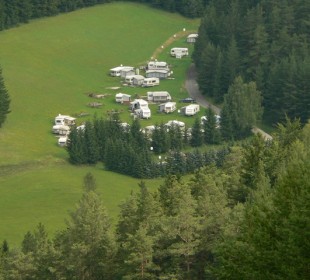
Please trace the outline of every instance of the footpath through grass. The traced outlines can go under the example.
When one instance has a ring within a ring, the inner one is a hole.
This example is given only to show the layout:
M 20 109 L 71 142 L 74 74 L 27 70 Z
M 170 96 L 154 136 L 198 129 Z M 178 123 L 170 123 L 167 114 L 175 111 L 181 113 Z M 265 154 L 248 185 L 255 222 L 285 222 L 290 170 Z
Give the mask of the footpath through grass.
M 109 77 L 108 70 L 121 64 L 135 66 L 144 64 L 161 45 L 174 34 L 184 30 L 197 30 L 199 22 L 186 19 L 180 16 L 133 3 L 112 3 L 97 6 L 50 18 L 40 19 L 19 27 L 0 32 L 0 63 L 8 90 L 12 100 L 11 107 L 12 112 L 0 133 L 0 241 L 6 238 L 11 246 L 18 245 L 27 230 L 32 230 L 40 222 L 44 223 L 50 235 L 65 226 L 64 222 L 68 209 L 73 209 L 82 192 L 82 177 L 89 171 L 93 173 L 103 200 L 112 217 L 117 220 L 119 202 L 128 196 L 131 190 L 137 190 L 138 180 L 102 170 L 101 164 L 95 167 L 77 167 L 69 165 L 66 160 L 67 156 L 65 150 L 58 147 L 56 139 L 51 133 L 54 118 L 58 113 L 76 115 L 82 112 L 105 117 L 107 112 L 112 109 L 123 109 L 121 116 L 125 121 L 131 121 L 127 110 L 114 102 L 115 91 L 106 88 L 120 85 L 120 79 Z M 186 68 L 190 62 L 190 57 L 183 60 L 168 62 L 174 64 L 175 80 L 165 81 L 155 90 L 167 90 L 177 99 L 187 96 L 183 86 Z M 107 93 L 112 95 L 103 101 L 103 106 L 99 109 L 88 108 L 87 103 L 94 101 L 87 96 L 87 92 Z M 121 92 L 143 95 L 146 90 L 122 87 Z M 142 123 L 143 125 L 163 121 L 163 115 L 155 114 L 153 119 Z M 158 55 L 158 59 L 171 59 L 166 48 Z M 152 188 L 157 188 L 161 180 L 151 180 L 146 183 Z M 179 38 L 175 43 L 184 42 L 184 39 Z M 82 117 L 78 122 L 86 121 Z M 185 118 L 186 123 L 192 121 Z

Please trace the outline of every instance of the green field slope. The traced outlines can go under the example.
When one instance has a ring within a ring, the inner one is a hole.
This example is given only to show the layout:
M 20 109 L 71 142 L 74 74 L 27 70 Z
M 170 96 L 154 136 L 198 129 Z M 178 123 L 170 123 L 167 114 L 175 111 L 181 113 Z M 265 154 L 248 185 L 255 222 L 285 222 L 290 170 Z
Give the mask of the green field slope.
M 51 234 L 63 226 L 67 211 L 73 208 L 81 193 L 82 177 L 89 171 L 93 172 L 97 180 L 99 190 L 106 205 L 113 217 L 117 217 L 117 206 L 137 185 L 139 181 L 127 177 L 104 171 L 102 166 L 92 167 L 74 167 L 66 163 L 66 151 L 58 147 L 56 139 L 51 132 L 54 118 L 58 113 L 74 115 L 84 112 L 106 116 L 106 111 L 115 106 L 113 96 L 116 92 L 105 88 L 120 85 L 119 79 L 108 77 L 108 70 L 121 64 L 136 66 L 146 62 L 158 47 L 174 34 L 184 30 L 197 30 L 199 22 L 186 19 L 178 15 L 166 13 L 146 6 L 129 3 L 111 3 L 49 18 L 42 19 L 0 33 L 0 60 L 6 85 L 12 100 L 11 105 L 12 112 L 0 132 L 0 240 L 5 238 L 12 244 L 17 244 L 27 230 L 32 230 L 39 221 L 47 225 L 48 230 Z M 93 100 L 87 96 L 87 92 L 109 93 L 111 97 L 103 101 L 104 105 L 99 109 L 91 109 L 85 105 Z M 187 94 L 180 89 L 184 77 L 180 76 L 177 80 L 166 86 L 169 91 L 176 88 L 181 95 Z M 189 57 L 175 71 L 181 73 L 191 61 Z M 159 179 L 147 182 L 152 187 L 158 186 Z M 128 113 L 123 112 L 123 118 L 129 121 Z M 135 89 L 129 89 L 129 93 L 135 93 Z M 168 51 L 164 51 L 161 56 L 165 57 Z M 160 88 L 164 90 L 165 82 Z

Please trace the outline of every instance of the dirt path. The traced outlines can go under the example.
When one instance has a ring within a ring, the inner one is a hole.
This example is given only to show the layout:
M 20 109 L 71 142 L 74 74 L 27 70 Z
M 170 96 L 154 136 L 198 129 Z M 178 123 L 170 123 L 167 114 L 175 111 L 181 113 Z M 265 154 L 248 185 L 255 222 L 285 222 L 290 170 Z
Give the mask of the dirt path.
M 161 46 L 156 49 L 152 55 L 153 59 L 156 59 L 161 52 L 175 41 L 188 35 L 192 33 L 197 33 L 197 31 L 192 30 L 188 30 L 186 31 L 181 31 L 177 33 L 176 33 L 165 41 Z
M 191 65 L 187 72 L 187 75 L 185 83 L 185 87 L 190 96 L 190 97 L 194 98 L 201 107 L 206 108 L 211 108 L 216 114 L 220 115 L 220 108 L 208 102 L 205 98 L 200 92 L 198 84 L 196 80 L 197 78 L 197 74 L 196 69 L 194 64 L 191 64 Z M 259 128 L 257 127 L 253 127 L 252 131 L 255 135 L 256 134 L 260 133 L 265 140 L 272 140 L 272 136 L 268 134 Z

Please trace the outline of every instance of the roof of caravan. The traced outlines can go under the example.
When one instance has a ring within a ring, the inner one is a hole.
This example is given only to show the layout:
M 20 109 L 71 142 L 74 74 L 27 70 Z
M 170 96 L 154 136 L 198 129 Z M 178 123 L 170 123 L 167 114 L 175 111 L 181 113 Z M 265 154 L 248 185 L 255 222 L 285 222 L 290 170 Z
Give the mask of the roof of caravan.
M 195 34 L 190 34 L 186 37 L 189 38 L 197 38 L 199 36 L 196 32 Z
M 156 72 L 157 73 L 165 73 L 165 74 L 169 72 L 169 70 L 163 69 L 149 69 L 151 70 L 146 70 L 146 73 Z
M 139 80 L 143 80 L 146 78 L 144 76 L 140 75 L 135 75 L 134 74 L 133 79 Z
M 127 66 L 117 66 L 119 67 L 111 68 L 110 71 L 114 71 L 129 70 L 133 70 L 134 68 L 135 67 Z
M 150 65 L 163 66 L 167 66 L 167 62 L 159 61 L 151 61 L 147 64 Z
M 166 91 L 155 91 L 153 92 L 147 92 L 147 95 L 150 96 L 150 95 L 157 96 L 164 96 L 171 95 Z

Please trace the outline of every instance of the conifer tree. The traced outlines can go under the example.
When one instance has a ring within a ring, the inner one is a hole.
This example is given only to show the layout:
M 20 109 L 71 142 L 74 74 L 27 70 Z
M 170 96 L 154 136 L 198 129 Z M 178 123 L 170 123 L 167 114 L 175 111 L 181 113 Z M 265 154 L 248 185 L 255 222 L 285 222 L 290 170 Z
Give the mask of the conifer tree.
M 201 126 L 200 122 L 198 118 L 196 118 L 192 127 L 190 143 L 192 147 L 198 147 L 202 145 L 203 143 L 203 135 L 201 130 Z
M 10 112 L 10 98 L 7 90 L 5 86 L 4 81 L 2 74 L 2 70 L 0 67 L 0 129 L 6 120 L 8 112 L 9 114 Z

